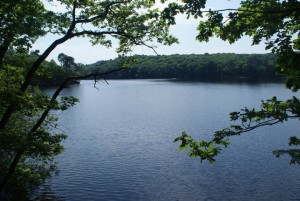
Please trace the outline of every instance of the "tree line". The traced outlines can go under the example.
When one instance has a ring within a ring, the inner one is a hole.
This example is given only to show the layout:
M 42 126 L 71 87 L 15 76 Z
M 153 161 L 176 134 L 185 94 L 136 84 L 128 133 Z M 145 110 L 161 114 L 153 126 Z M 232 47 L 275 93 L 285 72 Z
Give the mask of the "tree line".
M 74 58 L 63 53 L 59 53 L 58 58 L 59 63 L 58 63 L 52 59 L 51 61 L 44 61 L 41 66 L 37 74 L 32 81 L 31 85 L 40 86 L 55 86 L 59 85 L 66 79 L 71 76 L 77 76 L 82 74 L 84 65 L 80 63 L 76 63 Z M 26 71 L 30 66 L 40 55 L 38 50 L 31 51 L 30 53 L 19 52 L 13 49 L 8 49 L 3 59 L 3 63 L 10 66 L 10 70 L 7 69 L 7 71 L 12 71 L 13 67 L 17 67 L 21 71 Z
M 107 76 L 107 78 L 114 79 L 170 79 L 174 78 L 178 79 L 195 80 L 255 80 L 272 81 L 281 79 L 276 75 L 275 68 L 275 54 L 235 54 L 231 53 L 211 54 L 206 53 L 201 55 L 194 54 L 188 55 L 181 55 L 177 54 L 173 55 L 164 55 L 152 56 L 138 55 L 134 57 L 136 61 L 131 63 L 127 69 Z M 119 57 L 115 59 L 104 61 L 99 61 L 93 64 L 85 66 L 84 71 L 90 73 L 102 71 L 106 71 L 112 69 L 126 61 L 126 57 Z
M 90 74 L 110 71 L 125 64 L 128 66 L 124 70 L 106 75 L 106 79 L 169 79 L 198 80 L 212 81 L 219 80 L 230 80 L 235 81 L 239 80 L 256 81 L 278 81 L 283 79 L 275 73 L 275 61 L 276 59 L 274 54 L 237 54 L 229 53 L 207 54 L 173 55 L 160 55 L 154 56 L 138 55 L 134 56 L 134 60 L 128 61 L 128 57 L 119 57 L 113 60 L 99 61 L 93 64 L 87 65 L 76 63 L 74 58 L 63 53 L 58 54 L 58 64 L 54 60 L 48 61 L 44 61 L 39 74 L 33 81 L 33 85 L 46 86 L 55 86 L 60 84 L 66 79 L 71 76 L 76 76 L 84 74 Z M 28 64 L 39 56 L 39 51 L 31 51 L 30 54 L 21 54 L 13 50 L 9 50 L 4 60 L 13 65 L 17 65 L 16 61 L 22 62 L 27 61 Z

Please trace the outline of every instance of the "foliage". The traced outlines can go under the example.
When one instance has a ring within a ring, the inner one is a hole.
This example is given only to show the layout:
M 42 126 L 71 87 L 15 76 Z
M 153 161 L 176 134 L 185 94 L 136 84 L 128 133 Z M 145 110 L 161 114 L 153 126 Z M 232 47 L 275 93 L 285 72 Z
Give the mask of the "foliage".
M 153 7 L 154 0 L 109 1 L 95 0 L 59 0 L 55 1 L 27 0 L 18 1 L 4 0 L 0 2 L 0 32 L 1 36 L 0 43 L 0 146 L 0 163 L 1 167 L 0 182 L 0 200 L 4 195 L 4 190 L 6 185 L 6 192 L 10 192 L 11 187 L 25 184 L 30 186 L 41 183 L 47 174 L 48 161 L 64 149 L 60 143 L 66 136 L 57 132 L 57 118 L 49 111 L 56 110 L 65 110 L 75 104 L 78 100 L 73 97 L 63 97 L 60 101 L 56 100 L 64 86 L 74 79 L 74 74 L 63 81 L 52 97 L 42 92 L 35 84 L 56 73 L 63 78 L 64 71 L 53 62 L 44 62 L 48 55 L 59 45 L 71 39 L 78 37 L 88 37 L 93 45 L 98 44 L 107 47 L 111 47 L 113 42 L 118 41 L 117 52 L 121 55 L 127 54 L 134 46 L 141 45 L 153 48 L 146 43 L 154 41 L 167 45 L 177 42 L 176 38 L 169 34 L 169 16 L 164 16 L 162 12 Z M 49 32 L 57 35 L 59 38 L 51 43 L 47 49 L 41 53 L 34 51 L 31 55 L 27 55 L 29 49 L 36 39 Z M 60 12 L 54 12 L 46 9 L 45 2 L 52 4 L 59 3 L 62 8 Z M 63 59 L 71 59 L 71 63 L 63 62 L 64 67 L 70 68 L 76 62 L 65 54 Z M 86 78 L 92 75 L 75 75 L 79 78 Z M 95 72 L 92 76 L 102 75 Z M 80 63 L 76 66 L 81 68 Z
M 174 141 L 175 142 L 181 141 L 181 144 L 179 148 L 181 150 L 187 149 L 189 152 L 189 156 L 194 157 L 200 156 L 201 161 L 203 160 L 207 160 L 212 163 L 216 162 L 215 161 L 214 157 L 220 153 L 221 149 L 220 147 L 213 146 L 213 144 L 212 142 L 202 141 L 195 141 L 192 137 L 188 135 L 184 132 L 182 132 L 182 136 L 176 138 Z M 221 144 L 225 146 L 225 148 L 228 144 L 229 143 L 225 140 L 219 143 L 220 144 Z
M 42 64 L 39 70 L 43 72 L 41 75 L 37 74 L 37 75 L 33 81 L 33 85 L 46 86 L 55 86 L 59 85 L 65 80 L 69 77 L 74 76 L 85 74 L 82 72 L 84 65 L 80 63 L 76 63 L 74 58 L 65 54 L 61 53 L 60 55 L 59 53 L 58 59 L 61 63 L 61 65 L 59 65 L 53 60 L 49 61 L 51 62 L 46 61 Z M 75 81 L 72 83 L 80 83 Z
M 27 0 L 18 1 L 2 0 L 0 4 L 0 98 L 0 181 L 0 196 L 4 195 L 3 191 L 7 185 L 7 193 L 14 187 L 33 187 L 43 182 L 51 169 L 50 160 L 64 150 L 60 142 L 67 136 L 56 131 L 57 119 L 51 111 L 56 110 L 64 111 L 79 101 L 73 97 L 62 97 L 61 101 L 56 100 L 60 92 L 68 82 L 72 80 L 74 75 L 64 80 L 52 97 L 45 93 L 33 84 L 56 73 L 59 77 L 64 78 L 64 71 L 54 62 L 44 62 L 48 55 L 59 45 L 71 39 L 78 37 L 88 37 L 93 45 L 101 45 L 107 47 L 112 47 L 113 42 L 118 41 L 117 52 L 122 56 L 127 55 L 136 45 L 141 45 L 154 48 L 147 43 L 157 42 L 166 45 L 174 44 L 178 41 L 169 32 L 170 26 L 175 24 L 175 15 L 185 13 L 190 17 L 201 17 L 206 0 L 195 1 L 171 2 L 161 11 L 154 7 L 154 0 L 109 1 L 95 0 L 59 0 L 55 1 Z M 293 50 L 298 48 L 298 40 L 294 40 L 292 36 L 298 31 L 298 12 L 293 11 L 293 5 L 298 7 L 298 1 L 279 2 L 275 1 L 253 1 L 259 12 L 252 12 L 264 14 L 259 6 L 264 4 L 266 8 L 270 8 L 269 4 L 274 6 L 284 4 L 286 10 L 279 15 L 279 21 L 270 26 L 259 27 L 265 24 L 263 19 L 274 19 L 266 16 L 254 15 L 250 27 L 257 26 L 256 31 L 262 29 L 267 31 L 259 35 L 248 34 L 256 40 L 265 38 L 270 41 L 269 45 L 278 56 L 278 71 L 285 73 L 288 77 L 288 85 L 296 90 L 298 86 L 297 69 L 293 67 L 298 58 L 298 54 Z M 226 137 L 208 142 L 197 142 L 185 134 L 175 140 L 184 142 L 181 147 L 191 147 L 190 156 L 199 156 L 212 162 L 221 149 L 214 145 L 227 145 Z M 217 33 L 221 36 L 222 25 L 219 19 L 221 15 L 217 12 L 211 12 L 205 27 L 199 26 L 199 40 L 206 35 L 210 37 L 212 32 Z M 35 51 L 30 55 L 26 54 L 33 42 L 48 32 L 56 34 L 59 38 L 51 43 L 47 49 L 41 53 Z M 197 59 L 193 64 L 176 72 L 175 78 L 187 69 L 194 71 L 201 70 L 197 75 L 201 76 L 202 72 L 212 70 L 213 63 L 205 64 L 203 68 L 197 68 Z M 63 8 L 60 13 L 47 10 L 44 5 L 45 2 L 60 3 Z M 69 71 L 74 66 L 75 60 L 66 55 L 61 55 L 63 65 Z M 241 11 L 236 11 L 229 20 L 239 25 L 239 15 Z M 81 75 L 76 77 L 85 78 L 92 76 L 96 77 L 104 72 L 96 70 L 90 75 Z M 140 68 L 146 71 L 136 72 L 140 75 L 150 76 L 152 69 Z M 271 41 L 272 33 L 280 33 L 278 41 Z M 237 119 L 249 116 L 249 111 L 236 115 Z M 232 63 L 226 62 L 228 68 L 219 68 L 230 75 L 229 67 Z M 278 114 L 269 112 L 272 116 L 264 118 L 282 118 Z M 243 1 L 242 5 L 249 9 L 251 1 Z M 224 37 L 228 32 L 228 37 L 232 37 L 229 30 L 224 27 Z M 298 144 L 299 140 L 292 137 L 291 145 Z M 235 132 L 247 128 L 239 127 L 232 127 Z M 285 149 L 274 153 L 278 155 L 285 154 Z M 295 116 L 294 110 L 287 111 Z M 284 107 L 279 100 L 278 107 Z M 298 152 L 288 152 L 295 156 Z M 240 30 L 232 29 L 235 34 Z M 266 104 L 275 104 L 275 100 Z M 239 34 L 233 36 L 239 39 Z M 289 17 L 284 17 L 282 13 L 286 14 Z M 241 27 L 241 33 L 245 33 Z M 261 19 L 255 23 L 256 19 Z M 288 59 L 283 59 L 286 55 Z M 173 68 L 177 67 L 174 63 Z M 214 25 L 218 24 L 219 28 Z
M 266 48 L 276 54 L 276 72 L 286 76 L 286 86 L 296 92 L 300 87 L 299 72 L 300 48 L 299 44 L 300 38 L 299 32 L 300 2 L 296 0 L 283 1 L 271 0 L 262 1 L 260 0 L 246 0 L 241 2 L 239 9 L 227 9 L 233 11 L 226 14 L 225 18 L 224 10 L 216 11 L 209 11 L 207 15 L 208 19 L 200 22 L 198 29 L 199 33 L 197 37 L 198 41 L 208 41 L 213 35 L 232 43 L 238 40 L 245 35 L 252 37 L 253 46 L 265 40 Z M 181 146 L 184 145 L 193 153 L 197 153 L 201 160 L 207 159 L 212 162 L 210 152 L 204 152 L 208 147 L 215 152 L 214 156 L 220 153 L 220 145 L 228 146 L 228 138 L 232 136 L 236 136 L 262 126 L 277 124 L 292 119 L 299 119 L 300 111 L 300 101 L 296 96 L 286 101 L 281 101 L 274 97 L 272 99 L 262 102 L 260 110 L 244 108 L 239 112 L 231 112 L 230 117 L 231 121 L 239 121 L 240 123 L 218 131 L 216 131 L 212 140 L 203 142 L 203 146 L 194 146 L 198 144 L 189 136 L 184 134 L 174 141 L 181 141 Z M 300 164 L 300 149 L 294 148 L 286 150 L 275 150 L 273 153 L 278 157 L 287 153 L 291 158 L 291 163 L 296 164 Z M 296 136 L 290 138 L 289 146 L 298 146 L 300 141 Z
M 0 32 L 1 36 L 0 42 L 0 46 L 15 46 L 20 49 L 24 48 L 27 49 L 34 40 L 46 33 L 43 29 L 46 25 L 44 20 L 45 10 L 44 5 L 40 2 L 35 0 L 28 3 L 28 1 L 18 1 L 4 0 L 0 2 L 0 16 L 1 28 Z M 38 18 L 35 16 L 42 16 Z
M 0 114 L 2 115 L 5 110 L 12 102 L 16 102 L 20 103 L 17 113 L 14 113 L 5 129 L 0 129 L 0 179 L 3 180 L 12 160 L 17 152 L 22 150 L 23 154 L 18 166 L 8 184 L 8 192 L 13 195 L 26 189 L 31 189 L 43 182 L 49 174 L 53 165 L 49 161 L 53 160 L 54 156 L 62 152 L 63 148 L 60 142 L 66 138 L 66 134 L 57 133 L 56 125 L 57 118 L 51 115 L 48 116 L 46 120 L 37 130 L 33 131 L 32 128 L 40 117 L 40 114 L 52 103 L 52 110 L 64 110 L 75 104 L 78 100 L 72 97 L 63 97 L 59 102 L 51 103 L 49 95 L 45 94 L 36 86 L 32 86 L 26 90 L 22 96 L 15 96 L 18 92 L 20 83 L 24 80 L 24 74 L 36 56 L 17 53 L 11 50 L 9 54 L 6 54 L 0 73 Z M 42 71 L 38 73 L 42 76 Z
M 62 16 L 51 11 L 46 10 L 42 1 L 38 0 L 23 0 L 19 1 L 15 0 L 1 0 L 0 5 L 0 36 L 1 34 L 0 43 L 0 64 L 4 56 L 9 48 L 14 48 L 21 52 L 27 52 L 33 43 L 40 37 L 44 35 L 48 32 L 55 31 L 55 25 L 61 21 Z
M 115 78 L 128 79 L 150 79 L 158 78 L 169 79 L 175 78 L 177 79 L 200 80 L 249 80 L 256 81 L 254 80 L 272 81 L 280 79 L 275 74 L 274 66 L 275 56 L 272 54 L 267 54 L 263 55 L 259 54 L 254 54 L 250 55 L 244 54 L 206 54 L 202 55 L 172 55 L 168 56 L 164 55 L 154 56 L 136 56 L 137 62 L 131 64 L 129 68 L 123 71 L 108 76 L 108 78 L 117 79 Z M 100 71 L 101 70 L 105 71 L 114 68 L 114 66 L 118 65 L 126 58 L 120 57 L 113 60 L 105 61 L 100 61 L 94 64 L 88 65 L 83 68 L 87 73 Z
M 286 81 L 287 87 L 296 91 L 299 87 L 299 77 L 297 67 L 299 63 L 300 56 L 298 52 L 300 49 L 299 43 L 300 39 L 299 32 L 300 8 L 300 2 L 295 0 L 287 1 L 283 1 L 269 0 L 265 1 L 255 0 L 247 0 L 242 2 L 240 7 L 235 12 L 231 12 L 225 17 L 221 12 L 215 11 L 208 12 L 208 20 L 200 22 L 198 29 L 199 33 L 197 37 L 198 41 L 208 41 L 211 36 L 216 36 L 231 43 L 233 43 L 245 35 L 252 37 L 252 44 L 256 45 L 265 40 L 266 49 L 270 49 L 272 52 L 277 54 L 277 62 L 276 69 L 278 73 L 284 73 L 287 77 Z
M 61 52 L 58 56 L 58 60 L 61 64 L 62 67 L 66 69 L 67 72 L 72 72 L 76 74 L 76 72 L 80 71 L 83 65 L 84 64 L 81 64 L 75 63 L 75 59 L 73 57 L 66 55 L 62 53 Z
M 215 132 L 213 138 L 208 141 L 201 141 L 201 146 L 197 144 L 197 142 L 189 136 L 187 134 L 183 133 L 181 137 L 176 138 L 174 142 L 181 141 L 180 147 L 183 147 L 189 150 L 190 154 L 192 152 L 194 157 L 199 156 L 201 160 L 208 160 L 213 163 L 215 159 L 213 157 L 219 154 L 221 150 L 221 146 L 227 147 L 229 143 L 229 137 L 233 136 L 237 136 L 263 126 L 269 125 L 273 125 L 279 123 L 292 119 L 300 119 L 300 102 L 298 98 L 294 97 L 286 101 L 281 101 L 274 97 L 271 99 L 266 101 L 262 101 L 261 108 L 257 110 L 258 109 L 250 109 L 246 108 L 246 107 L 239 112 L 234 112 L 230 113 L 230 121 L 238 121 L 241 123 L 232 125 L 229 127 Z M 272 152 L 278 157 L 282 155 L 286 154 L 290 155 L 291 159 L 290 163 L 295 164 L 295 163 L 300 164 L 300 150 L 295 148 L 287 150 L 276 150 Z M 289 146 L 300 146 L 300 139 L 294 136 L 290 138 Z M 209 153 L 207 149 L 211 151 Z

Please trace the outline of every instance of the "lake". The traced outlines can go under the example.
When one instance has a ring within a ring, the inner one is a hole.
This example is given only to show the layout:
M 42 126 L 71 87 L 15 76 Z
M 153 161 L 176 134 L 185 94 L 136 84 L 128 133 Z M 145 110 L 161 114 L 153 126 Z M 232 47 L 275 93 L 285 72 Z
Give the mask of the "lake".
M 97 84 L 98 89 L 93 87 L 93 81 L 81 81 L 81 85 L 73 85 L 63 91 L 62 95 L 67 96 L 71 95 L 80 98 L 80 103 L 67 111 L 59 114 L 61 124 L 60 129 L 68 133 L 68 139 L 64 142 L 65 152 L 56 158 L 58 170 L 40 190 L 44 198 L 55 200 L 79 201 L 86 200 L 141 200 L 145 201 L 174 200 L 224 201 L 235 200 L 241 201 L 246 200 L 300 200 L 300 165 L 290 165 L 288 157 L 277 158 L 271 154 L 273 150 L 287 148 L 289 136 L 299 136 L 299 120 L 291 121 L 270 127 L 261 128 L 237 137 L 231 138 L 231 145 L 218 156 L 215 165 L 205 161 L 201 163 L 198 158 L 189 158 L 185 152 L 180 152 L 178 148 L 179 144 L 172 141 L 184 131 L 198 139 L 210 139 L 215 130 L 219 130 L 229 125 L 229 113 L 245 107 L 259 107 L 261 99 L 270 99 L 275 95 L 284 100 L 294 95 L 281 84 L 214 83 L 196 82 L 185 82 L 162 80 L 111 80 L 108 86 L 104 81 Z

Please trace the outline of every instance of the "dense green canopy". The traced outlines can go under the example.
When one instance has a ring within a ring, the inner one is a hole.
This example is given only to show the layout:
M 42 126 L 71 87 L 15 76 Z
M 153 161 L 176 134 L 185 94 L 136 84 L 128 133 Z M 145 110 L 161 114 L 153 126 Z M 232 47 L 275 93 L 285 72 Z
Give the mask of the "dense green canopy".
M 199 80 L 227 80 L 232 81 L 236 80 L 269 81 L 279 80 L 275 73 L 275 56 L 271 54 L 205 54 L 203 55 L 172 55 L 168 56 L 164 55 L 158 56 L 136 56 L 136 62 L 130 65 L 128 69 L 106 76 L 107 78 L 136 79 L 156 79 L 160 78 L 165 79 L 171 79 L 176 78 L 176 79 Z M 116 59 L 107 61 L 100 61 L 94 64 L 85 66 L 84 70 L 88 73 L 103 71 L 103 72 L 114 68 L 122 63 L 126 58 L 120 57 Z

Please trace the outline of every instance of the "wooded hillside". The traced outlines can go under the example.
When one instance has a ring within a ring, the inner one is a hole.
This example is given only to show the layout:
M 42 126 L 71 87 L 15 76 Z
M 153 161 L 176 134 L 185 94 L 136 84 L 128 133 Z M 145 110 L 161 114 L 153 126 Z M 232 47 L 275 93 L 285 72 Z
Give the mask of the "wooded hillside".
M 108 76 L 108 78 L 115 79 L 155 79 L 159 78 L 166 79 L 172 78 L 194 80 L 208 80 L 231 79 L 237 80 L 238 79 L 261 80 L 270 81 L 279 79 L 276 75 L 274 66 L 275 58 L 274 54 L 226 54 L 182 55 L 175 54 L 177 55 L 161 56 L 144 56 L 140 55 L 136 56 L 137 60 L 137 63 L 132 63 L 128 69 Z M 86 73 L 93 73 L 101 71 L 107 71 L 116 68 L 127 59 L 120 57 L 113 60 L 99 61 L 94 64 L 85 66 Z

